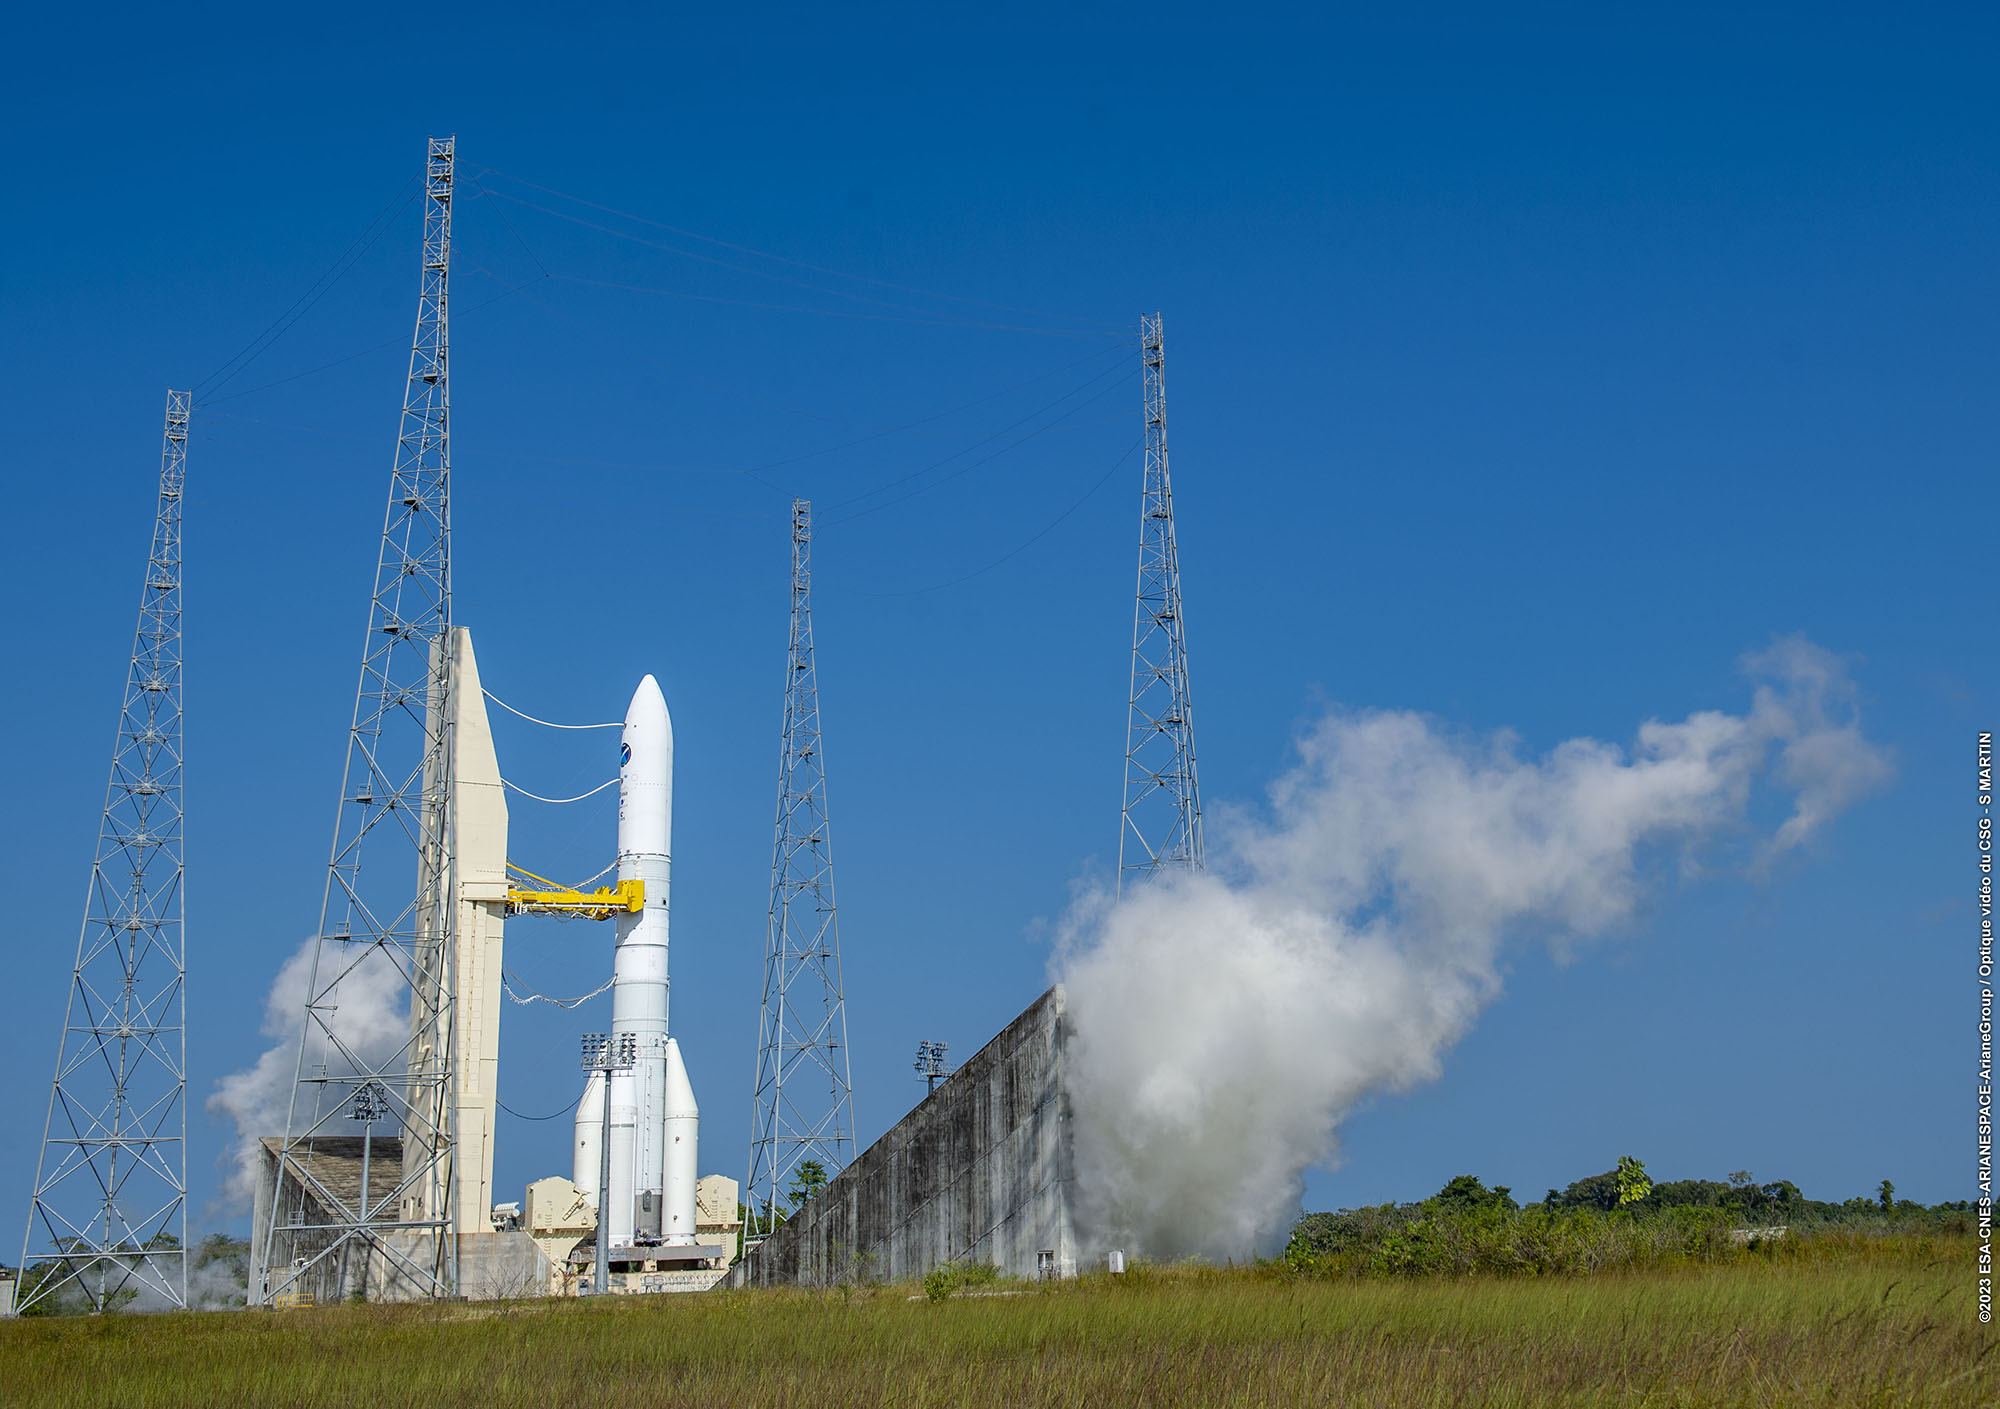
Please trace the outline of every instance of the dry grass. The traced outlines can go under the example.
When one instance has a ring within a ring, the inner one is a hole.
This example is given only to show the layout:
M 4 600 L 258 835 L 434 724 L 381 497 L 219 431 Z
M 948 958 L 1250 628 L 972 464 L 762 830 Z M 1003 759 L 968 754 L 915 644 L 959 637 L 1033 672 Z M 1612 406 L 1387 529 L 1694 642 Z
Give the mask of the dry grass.
M 1711 1266 L 1578 1278 L 1322 1280 L 1262 1270 L 1149 1270 L 1012 1295 L 912 1300 L 912 1286 L 810 1293 L 727 1293 L 611 1302 L 199 1314 L 0 1323 L 0 1400 L 19 1406 L 412 1406 L 475 1405 L 485 1409 L 604 1402 L 635 1406 L 853 1404 L 910 1405 L 1562 1405 L 1988 1405 L 2000 1387 L 1991 1331 L 1975 1323 L 1970 1239 L 1813 1240 Z

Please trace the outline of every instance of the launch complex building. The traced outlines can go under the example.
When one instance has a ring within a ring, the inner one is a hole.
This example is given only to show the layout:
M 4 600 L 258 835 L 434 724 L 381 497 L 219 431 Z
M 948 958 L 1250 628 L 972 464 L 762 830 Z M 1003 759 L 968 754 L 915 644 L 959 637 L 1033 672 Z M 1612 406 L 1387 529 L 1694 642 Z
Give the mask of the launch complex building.
M 457 912 L 453 1047 L 459 1055 L 449 1093 L 457 1133 L 455 1247 L 460 1295 L 476 1299 L 573 1294 L 590 1289 L 597 1241 L 606 1228 L 611 1292 L 702 1290 L 729 1278 L 739 1285 L 813 1284 L 919 1275 L 944 1262 L 985 1261 L 1021 1278 L 1073 1275 L 1077 1265 L 1071 1148 L 1064 1071 L 1066 1028 L 1061 988 L 1051 989 L 739 1261 L 739 1182 L 719 1174 L 696 1177 L 699 1112 L 667 1020 L 667 920 L 673 735 L 664 699 L 651 675 L 641 681 L 623 730 L 618 883 L 603 893 L 530 892 L 508 876 L 508 811 L 469 630 L 451 631 L 451 791 Z M 628 1068 L 609 1072 L 611 1146 L 601 1146 L 607 1072 L 593 1071 L 576 1113 L 571 1171 L 531 1182 L 521 1200 L 496 1202 L 493 1183 L 505 918 L 562 905 L 616 910 L 613 1041 L 632 1032 L 639 1055 Z M 394 1210 L 373 1203 L 399 1183 L 412 1154 L 405 1135 L 316 1135 L 287 1152 L 281 1136 L 262 1139 L 253 1217 L 253 1247 L 279 1242 L 302 1267 L 285 1304 L 422 1298 L 425 1228 L 400 1231 Z M 340 1208 L 370 1218 L 371 1234 L 325 1254 Z M 611 1218 L 601 1218 L 598 1170 L 608 1164 Z

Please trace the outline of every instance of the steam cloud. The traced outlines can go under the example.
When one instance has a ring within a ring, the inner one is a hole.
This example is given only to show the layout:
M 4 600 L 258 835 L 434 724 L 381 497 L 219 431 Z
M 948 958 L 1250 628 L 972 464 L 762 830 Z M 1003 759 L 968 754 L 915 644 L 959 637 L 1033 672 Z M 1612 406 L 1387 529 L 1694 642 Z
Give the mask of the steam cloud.
M 243 1261 L 224 1258 L 201 1262 L 198 1256 L 191 1256 L 187 1270 L 186 1309 L 204 1311 L 238 1309 L 246 1304 L 247 1273 Z M 124 1285 L 136 1294 L 124 1310 L 132 1312 L 149 1312 L 175 1309 L 176 1304 L 144 1278 L 134 1275 Z
M 1519 935 L 1563 946 L 1628 917 L 1642 888 L 1638 863 L 1648 846 L 1677 842 L 1689 867 L 1697 844 L 1748 827 L 1753 784 L 1763 780 L 1790 797 L 1790 814 L 1754 851 L 1756 866 L 1791 848 L 1891 773 L 1887 757 L 1862 737 L 1850 687 L 1838 658 L 1799 637 L 1744 660 L 1757 685 L 1747 714 L 1701 711 L 1678 723 L 1644 723 L 1630 755 L 1603 741 L 1571 739 L 1541 758 L 1523 758 L 1514 737 L 1460 738 L 1412 712 L 1334 712 L 1302 736 L 1296 766 L 1271 787 L 1268 816 L 1223 815 L 1210 830 L 1211 871 L 1080 898 L 1064 922 L 1057 958 L 1076 1038 L 1071 1074 L 1083 1226 L 1104 1231 L 1105 1244 L 1162 1256 L 1236 1257 L 1271 1246 L 1300 1206 L 1305 1169 L 1335 1157 L 1338 1125 L 1364 1096 L 1436 1079 L 1443 1055 L 1500 991 L 1496 960 L 1503 941 Z
M 235 1211 L 247 1210 L 256 1186 L 259 1138 L 285 1134 L 313 960 L 314 941 L 308 938 L 283 966 L 267 996 L 262 1032 L 275 1040 L 253 1065 L 222 1078 L 205 1104 L 210 1113 L 230 1117 L 238 1135 L 221 1193 L 222 1204 Z M 381 1061 L 409 1041 L 407 987 L 393 963 L 379 951 L 372 951 L 340 979 L 338 1008 L 327 1023 L 342 1043 L 367 1061 Z M 323 1051 L 307 1051 L 308 1068 L 325 1059 Z M 327 1126 L 328 1133 L 348 1133 L 347 1122 Z M 324 1038 L 315 1033 L 315 1046 L 323 1046 Z M 331 952 L 326 962 L 341 961 Z

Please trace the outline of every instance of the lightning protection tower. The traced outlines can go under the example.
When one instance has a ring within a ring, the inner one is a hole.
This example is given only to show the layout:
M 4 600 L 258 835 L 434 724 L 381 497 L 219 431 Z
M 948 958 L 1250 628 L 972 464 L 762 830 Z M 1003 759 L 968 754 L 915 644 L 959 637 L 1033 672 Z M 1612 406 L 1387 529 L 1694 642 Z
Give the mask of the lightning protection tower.
M 1185 632 L 1173 514 L 1165 412 L 1163 328 L 1161 314 L 1141 318 L 1145 459 L 1118 886 L 1169 868 L 1199 873 L 1204 866 Z
M 277 1153 L 273 1202 L 251 1289 L 252 1300 L 285 1304 L 330 1296 L 446 1297 L 457 1284 L 453 1162 L 453 929 L 450 745 L 452 698 L 448 353 L 448 309 L 454 138 L 429 141 L 419 306 L 321 918 L 311 962 L 290 1112 Z M 348 1169 L 364 1141 L 356 1133 L 361 1109 L 400 1128 L 400 1162 L 363 1205 Z
M 810 609 L 810 501 L 794 500 L 792 520 L 791 615 L 782 748 L 749 1172 L 745 1192 L 750 1239 L 770 1234 L 782 1216 L 777 1200 L 804 1161 L 815 1160 L 830 1179 L 853 1157 L 853 1117 Z
M 170 1307 L 186 1306 L 184 936 L 182 789 L 182 505 L 191 393 L 168 391 L 155 528 L 30 1211 L 17 1311 L 82 1297 L 94 1311 L 108 1310 L 147 1294 Z

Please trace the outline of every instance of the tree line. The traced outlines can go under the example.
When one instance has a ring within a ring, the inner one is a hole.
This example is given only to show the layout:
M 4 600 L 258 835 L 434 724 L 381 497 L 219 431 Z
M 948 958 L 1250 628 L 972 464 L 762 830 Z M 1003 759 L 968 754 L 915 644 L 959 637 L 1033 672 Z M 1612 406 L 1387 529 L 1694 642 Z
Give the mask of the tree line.
M 1714 1260 L 1784 1239 L 1827 1233 L 1963 1234 L 1972 1232 L 1977 1211 L 1967 1199 L 1930 1205 L 1898 1199 L 1892 1181 L 1881 1180 L 1874 1196 L 1835 1202 L 1808 1199 L 1791 1180 L 1759 1181 L 1746 1169 L 1729 1174 L 1725 1180 L 1691 1179 L 1654 1182 L 1641 1161 L 1627 1155 L 1611 1169 L 1550 1189 L 1540 1201 L 1522 1203 L 1508 1186 L 1488 1186 L 1476 1175 L 1459 1175 L 1426 1200 L 1307 1214 L 1295 1225 L 1282 1260 L 1294 1270 L 1328 1273 L 1388 1274 L 1481 1271 L 1530 1272 L 1587 1271 L 1676 1260 Z

